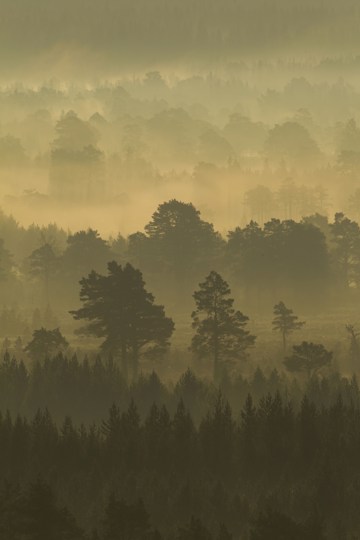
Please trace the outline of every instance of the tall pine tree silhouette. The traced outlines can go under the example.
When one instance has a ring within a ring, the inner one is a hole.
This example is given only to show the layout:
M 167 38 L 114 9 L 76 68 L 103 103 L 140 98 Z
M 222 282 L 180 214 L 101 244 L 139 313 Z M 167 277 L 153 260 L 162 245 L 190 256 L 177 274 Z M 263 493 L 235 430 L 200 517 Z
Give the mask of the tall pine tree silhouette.
M 255 339 L 245 328 L 249 318 L 233 308 L 234 301 L 230 296 L 231 292 L 229 286 L 217 272 L 211 271 L 205 281 L 199 285 L 199 290 L 193 294 L 196 305 L 196 309 L 192 314 L 193 321 L 192 326 L 195 331 L 190 349 L 199 357 L 212 357 L 214 380 L 218 381 L 227 363 L 245 358 L 248 347 L 254 343 Z
M 137 378 L 140 355 L 145 354 L 162 353 L 167 347 L 175 325 L 172 320 L 165 316 L 164 307 L 155 304 L 153 295 L 146 291 L 141 272 L 128 263 L 123 267 L 113 261 L 108 264 L 108 275 L 104 276 L 92 271 L 87 278 L 83 278 L 80 282 L 81 286 L 80 297 L 83 303 L 83 308 L 70 312 L 76 320 L 86 320 L 90 323 L 81 329 L 79 333 L 90 335 L 105 339 L 102 345 L 103 350 L 114 355 L 119 354 L 121 359 L 125 377 L 128 373 L 128 363 L 131 362 L 133 377 Z

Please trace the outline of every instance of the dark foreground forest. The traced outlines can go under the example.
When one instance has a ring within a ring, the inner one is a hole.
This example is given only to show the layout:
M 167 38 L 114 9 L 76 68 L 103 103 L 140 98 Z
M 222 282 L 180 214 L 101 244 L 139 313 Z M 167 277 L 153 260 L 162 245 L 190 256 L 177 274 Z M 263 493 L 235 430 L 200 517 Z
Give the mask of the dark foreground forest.
M 346 379 L 336 373 L 320 378 L 315 376 L 305 382 L 280 374 L 275 370 L 267 376 L 258 368 L 251 378 L 223 379 L 218 386 L 202 381 L 188 369 L 173 386 L 165 386 L 154 372 L 129 385 L 111 360 L 103 361 L 99 358 L 93 363 L 59 355 L 29 369 L 6 355 L 1 365 L 0 473 L 2 482 L 0 498 L 0 538 L 17 539 L 132 539 L 225 540 L 235 538 L 256 540 L 285 539 L 310 540 L 356 538 L 360 527 L 359 512 L 360 392 L 356 378 Z

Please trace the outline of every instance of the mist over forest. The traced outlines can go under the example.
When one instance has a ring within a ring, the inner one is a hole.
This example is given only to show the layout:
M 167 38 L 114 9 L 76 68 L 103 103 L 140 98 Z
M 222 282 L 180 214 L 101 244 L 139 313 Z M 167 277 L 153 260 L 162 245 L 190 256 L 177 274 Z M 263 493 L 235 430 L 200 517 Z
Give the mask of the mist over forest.
M 0 0 L 0 540 L 360 540 L 360 386 L 360 105 L 359 4 L 353 0 L 182 0 L 71 0 Z
M 177 1 L 165 2 L 161 0 L 132 2 L 128 0 L 84 1 L 80 0 L 57 2 L 53 0 L 37 0 L 36 7 L 24 0 L 2 0 L 1 37 L 1 57 L 5 72 L 9 77 L 21 68 L 28 77 L 35 71 L 44 72 L 58 69 L 75 77 L 85 75 L 94 77 L 111 72 L 142 69 L 150 64 L 166 64 L 175 69 L 184 69 L 195 64 L 222 65 L 230 61 L 240 61 L 249 55 L 275 60 L 285 56 L 312 57 L 320 56 L 327 60 L 332 56 L 353 55 L 358 45 L 359 6 L 355 0 L 326 0 L 275 0 L 268 2 L 261 0 L 224 0 L 220 3 L 213 0 Z

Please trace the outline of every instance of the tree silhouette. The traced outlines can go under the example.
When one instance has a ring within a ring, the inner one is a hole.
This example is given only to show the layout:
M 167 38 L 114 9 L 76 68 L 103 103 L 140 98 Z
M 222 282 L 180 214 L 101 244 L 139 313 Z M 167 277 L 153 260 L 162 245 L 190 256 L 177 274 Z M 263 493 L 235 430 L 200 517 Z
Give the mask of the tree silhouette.
M 302 163 L 302 165 L 312 164 L 320 159 L 320 151 L 317 145 L 306 128 L 298 123 L 289 121 L 276 126 L 270 130 L 268 138 L 265 143 L 265 149 L 268 156 L 276 160 L 284 159 L 291 164 L 297 164 Z
M 201 219 L 199 211 L 190 203 L 185 203 L 174 199 L 161 204 L 154 213 L 150 221 L 145 227 L 146 234 L 139 233 L 129 236 L 129 251 L 134 260 L 146 271 L 158 275 L 164 276 L 163 280 L 172 280 L 170 293 L 184 296 L 184 287 L 190 280 L 191 282 L 208 269 L 212 262 L 219 257 L 223 243 L 219 234 L 215 232 L 212 224 Z
M 108 275 L 104 276 L 92 271 L 87 278 L 83 278 L 80 282 L 81 286 L 80 298 L 84 305 L 81 309 L 70 312 L 76 320 L 86 320 L 90 323 L 77 332 L 86 335 L 93 335 L 100 338 L 105 338 L 101 349 L 113 354 L 120 354 L 124 373 L 127 377 L 129 359 L 131 363 L 134 377 L 137 378 L 139 359 L 142 354 L 162 353 L 167 347 L 174 328 L 174 323 L 170 318 L 166 317 L 163 306 L 154 304 L 154 296 L 146 291 L 141 272 L 129 264 L 122 266 L 113 261 L 108 264 Z
M 86 275 L 92 270 L 101 271 L 106 268 L 106 264 L 111 258 L 111 251 L 106 241 L 102 239 L 97 231 L 92 229 L 82 230 L 68 237 L 67 242 L 67 247 L 62 257 L 62 270 L 66 278 L 70 281 L 76 281 L 80 280 L 82 276 Z
M 82 121 L 73 111 L 69 111 L 56 123 L 56 137 L 52 144 L 50 176 L 50 193 L 56 197 L 84 201 L 103 196 L 103 160 L 104 156 L 97 146 L 98 134 L 96 130 L 90 123 Z
M 307 222 L 299 223 L 292 220 L 281 221 L 277 219 L 273 219 L 260 228 L 255 222 L 251 222 L 244 228 L 237 227 L 234 231 L 230 231 L 227 247 L 227 256 L 232 275 L 252 303 L 257 297 L 261 302 L 270 295 L 272 301 L 290 289 L 294 295 L 300 293 L 299 300 L 314 303 L 314 294 L 321 298 L 328 282 L 330 271 L 330 261 L 325 237 L 319 228 Z M 310 256 L 313 264 L 308 264 Z
M 30 357 L 35 360 L 39 360 L 48 358 L 66 349 L 69 345 L 67 341 L 61 333 L 59 329 L 49 330 L 42 328 L 34 331 L 32 339 L 27 345 L 24 350 L 29 353 Z
M 286 351 L 287 340 L 287 336 L 294 331 L 300 329 L 305 323 L 298 320 L 298 316 L 294 315 L 292 310 L 287 308 L 282 301 L 274 306 L 274 318 L 272 323 L 274 331 L 280 332 L 282 336 L 284 355 Z
M 192 314 L 193 321 L 192 326 L 196 332 L 192 339 L 191 350 L 199 357 L 211 356 L 213 360 L 213 370 L 214 380 L 218 381 L 222 371 L 227 363 L 246 358 L 246 350 L 254 343 L 255 337 L 245 330 L 248 318 L 239 311 L 235 311 L 233 307 L 234 300 L 228 296 L 231 292 L 229 286 L 217 272 L 212 271 L 203 283 L 199 283 L 200 289 L 193 294 L 196 305 L 196 309 Z
M 322 367 L 330 365 L 333 353 L 331 351 L 327 351 L 323 345 L 305 341 L 298 345 L 293 346 L 293 354 L 285 359 L 284 364 L 290 372 L 305 372 L 310 380 Z
M 231 144 L 239 156 L 240 155 L 245 152 L 252 151 L 261 151 L 267 135 L 265 124 L 253 122 L 250 118 L 237 113 L 230 115 L 228 121 L 223 130 L 224 134 Z

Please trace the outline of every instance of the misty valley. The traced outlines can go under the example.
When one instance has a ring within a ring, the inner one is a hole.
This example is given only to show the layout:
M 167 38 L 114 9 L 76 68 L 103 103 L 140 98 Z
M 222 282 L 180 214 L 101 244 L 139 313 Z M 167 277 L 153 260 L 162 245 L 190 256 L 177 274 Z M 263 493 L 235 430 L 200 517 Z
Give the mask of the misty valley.
M 354 0 L 190 0 L 71 0 L 0 0 L 0 540 L 360 540 L 360 157 L 359 4 Z

